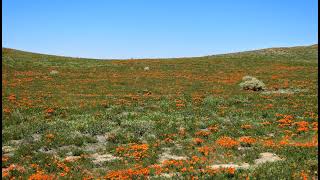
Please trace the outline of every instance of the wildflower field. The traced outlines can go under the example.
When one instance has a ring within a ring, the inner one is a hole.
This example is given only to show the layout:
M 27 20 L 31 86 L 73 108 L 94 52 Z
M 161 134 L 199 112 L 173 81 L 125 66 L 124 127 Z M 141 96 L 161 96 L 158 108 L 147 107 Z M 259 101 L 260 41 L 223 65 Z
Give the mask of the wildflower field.
M 153 179 L 318 179 L 318 45 L 301 47 L 277 48 L 230 54 L 190 58 L 122 60 L 100 60 L 51 56 L 24 52 L 11 49 L 2 48 L 2 179 L 9 179 Z M 265 84 L 267 90 L 259 91 L 244 90 L 239 86 L 243 77 L 248 75 L 255 77 Z

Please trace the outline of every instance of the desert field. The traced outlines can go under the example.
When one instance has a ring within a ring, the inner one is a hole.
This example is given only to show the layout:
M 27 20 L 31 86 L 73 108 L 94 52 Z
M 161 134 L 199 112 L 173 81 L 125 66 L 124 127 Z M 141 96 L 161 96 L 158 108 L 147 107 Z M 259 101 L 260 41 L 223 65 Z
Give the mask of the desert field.
M 318 45 L 284 48 L 274 48 L 237 53 L 191 58 L 107 60 L 61 57 L 25 52 L 12 49 L 2 48 L 2 179 L 81 179 L 85 180 L 94 179 L 318 179 Z M 251 76 L 264 83 L 264 88 L 252 90 L 240 86 L 245 76 Z

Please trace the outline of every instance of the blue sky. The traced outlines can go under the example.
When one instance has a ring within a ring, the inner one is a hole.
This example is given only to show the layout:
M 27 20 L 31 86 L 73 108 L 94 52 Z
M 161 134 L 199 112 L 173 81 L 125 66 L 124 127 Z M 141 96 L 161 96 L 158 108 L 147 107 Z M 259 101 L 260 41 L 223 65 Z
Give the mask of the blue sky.
M 45 0 L 3 0 L 2 46 L 12 48 L 29 51 L 50 54 L 79 57 L 102 58 L 146 58 L 169 57 L 182 57 L 199 56 L 271 47 L 285 46 L 308 45 L 318 43 L 318 0 Z

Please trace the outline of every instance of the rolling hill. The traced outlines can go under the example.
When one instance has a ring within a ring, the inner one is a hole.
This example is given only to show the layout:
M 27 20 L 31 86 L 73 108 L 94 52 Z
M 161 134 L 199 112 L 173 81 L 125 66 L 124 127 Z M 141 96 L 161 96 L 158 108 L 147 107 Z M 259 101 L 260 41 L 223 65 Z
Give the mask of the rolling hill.
M 2 178 L 43 179 L 137 179 L 141 178 L 160 179 L 184 179 L 188 178 L 211 179 L 284 179 L 317 178 L 318 174 L 318 45 L 284 48 L 273 48 L 243 52 L 190 58 L 112 60 L 103 60 L 55 56 L 2 48 Z M 267 88 L 263 91 L 250 91 L 242 89 L 239 85 L 243 76 L 253 76 L 262 81 Z

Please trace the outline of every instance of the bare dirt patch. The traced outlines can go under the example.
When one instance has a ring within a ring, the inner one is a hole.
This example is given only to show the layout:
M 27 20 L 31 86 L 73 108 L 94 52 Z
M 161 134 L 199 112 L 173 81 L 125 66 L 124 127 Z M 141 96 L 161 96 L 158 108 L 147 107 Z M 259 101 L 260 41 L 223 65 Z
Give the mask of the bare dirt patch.
M 297 89 L 291 88 L 289 89 L 282 89 L 272 90 L 268 90 L 261 93 L 263 94 L 292 94 L 296 93 L 307 92 L 307 89 Z
M 161 162 L 161 163 L 167 160 L 173 159 L 174 160 L 185 160 L 188 158 L 184 156 L 179 156 L 171 154 L 171 149 L 169 148 L 164 148 L 164 152 L 160 155 L 159 162 Z
M 90 155 L 93 160 L 92 159 L 93 163 L 98 164 L 105 163 L 103 162 L 108 162 L 119 159 L 121 158 L 114 156 L 111 154 L 101 154 L 95 153 Z
M 211 165 L 211 168 L 215 169 L 224 168 L 230 168 L 241 169 L 245 169 L 254 168 L 261 164 L 267 163 L 270 162 L 274 162 L 282 160 L 284 160 L 280 158 L 280 157 L 275 154 L 267 152 L 263 153 L 260 153 L 260 158 L 255 160 L 253 165 L 251 165 L 247 163 L 243 163 L 239 165 L 237 164 L 232 163 L 224 164 L 215 164 Z
M 282 159 L 278 156 L 275 154 L 267 152 L 263 153 L 260 153 L 260 158 L 255 160 L 255 163 L 256 165 L 265 163 L 269 162 L 273 162 L 282 160 L 284 159 Z
M 231 163 L 227 164 L 216 164 L 211 166 L 211 168 L 215 169 L 224 168 L 228 168 L 243 169 L 248 169 L 250 166 L 251 165 L 247 163 L 243 163 L 239 165 Z

